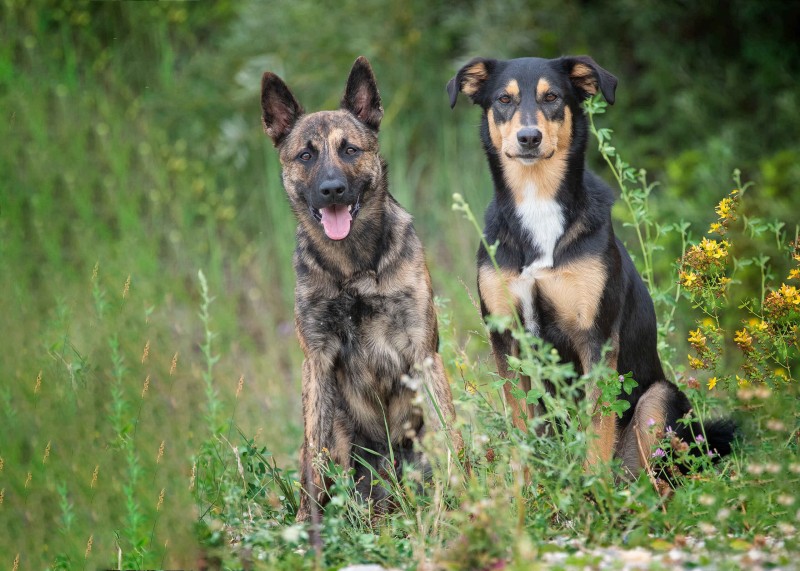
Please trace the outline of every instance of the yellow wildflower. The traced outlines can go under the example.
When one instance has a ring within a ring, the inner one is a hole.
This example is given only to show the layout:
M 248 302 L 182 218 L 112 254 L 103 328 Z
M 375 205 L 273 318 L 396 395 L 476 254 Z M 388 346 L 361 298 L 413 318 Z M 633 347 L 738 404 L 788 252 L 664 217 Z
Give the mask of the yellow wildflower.
M 800 292 L 798 292 L 797 288 L 793 286 L 787 286 L 786 284 L 782 284 L 781 288 L 778 290 L 781 296 L 783 297 L 787 304 L 794 305 L 800 305 Z
M 721 219 L 726 219 L 733 218 L 733 216 L 736 204 L 736 197 L 734 196 L 733 198 L 729 197 L 724 198 L 720 201 L 715 209 L 716 212 Z
M 777 367 L 774 371 L 775 376 L 781 378 L 786 381 L 788 377 L 787 372 L 784 368 L 780 367 Z
M 717 377 L 715 376 L 709 379 L 707 385 L 708 383 L 708 389 L 711 390 L 714 388 L 717 383 Z
M 753 339 L 745 327 L 735 333 L 734 340 L 737 345 L 743 350 L 747 350 L 751 348 Z
M 718 205 L 715 209 L 716 213 L 722 218 L 726 217 L 730 212 L 731 202 L 730 198 L 726 197 L 721 200 Z
M 704 346 L 706 342 L 706 337 L 702 335 L 702 334 L 699 328 L 692 331 L 691 330 L 688 339 L 689 343 L 693 345 L 697 345 Z
M 694 285 L 697 280 L 698 276 L 695 272 L 680 272 L 680 283 L 685 287 L 690 288 Z
M 787 280 L 800 280 L 800 269 L 792 269 L 789 274 L 787 278 Z
M 703 361 L 690 355 L 688 355 L 688 359 L 690 367 L 694 369 L 700 369 L 704 368 L 704 364 Z
M 722 228 L 722 224 L 718 223 L 711 223 L 710 228 L 707 233 L 710 234 L 715 233 L 719 233 Z
M 736 375 L 736 380 L 739 387 L 747 387 L 750 385 L 750 381 L 748 379 L 739 377 L 740 376 Z
M 727 248 L 729 247 L 729 243 L 724 240 L 719 242 L 716 240 L 711 240 L 707 238 L 703 238 L 700 244 L 701 248 L 707 257 L 717 259 L 725 258 L 728 254 Z

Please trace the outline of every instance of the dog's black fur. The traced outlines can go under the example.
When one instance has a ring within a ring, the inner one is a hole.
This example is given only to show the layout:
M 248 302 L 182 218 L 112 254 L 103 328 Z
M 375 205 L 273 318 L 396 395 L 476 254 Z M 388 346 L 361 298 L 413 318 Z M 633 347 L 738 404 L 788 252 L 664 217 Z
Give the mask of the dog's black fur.
M 589 464 L 618 455 L 627 469 L 634 473 L 645 464 L 657 431 L 670 427 L 685 439 L 704 432 L 709 449 L 720 455 L 729 453 L 734 427 L 728 420 L 687 426 L 677 421 L 691 410 L 689 401 L 676 385 L 666 380 L 657 350 L 657 324 L 652 300 L 623 245 L 615 236 L 611 220 L 614 192 L 598 177 L 584 167 L 589 126 L 582 107 L 584 99 L 599 92 L 613 105 L 617 79 L 587 56 L 553 59 L 525 58 L 505 61 L 477 58 L 464 65 L 446 87 L 453 107 L 460 91 L 483 109 L 480 134 L 496 191 L 485 215 L 485 238 L 489 244 L 498 243 L 496 258 L 502 270 L 498 275 L 483 245 L 478 250 L 479 290 L 483 314 L 508 314 L 515 309 L 527 329 L 554 346 L 564 361 L 572 362 L 580 375 L 601 359 L 603 347 L 610 342 L 609 365 L 623 373 L 631 372 L 638 385 L 627 398 L 632 406 L 614 423 L 595 416 L 592 429 L 599 437 L 590 448 Z M 509 334 L 491 333 L 491 342 L 500 373 L 510 379 L 506 357 L 519 351 Z M 514 423 L 526 430 L 525 417 L 541 412 L 542 403 L 527 406 L 513 398 L 506 382 L 506 397 L 513 406 Z M 522 389 L 530 388 L 530 379 L 522 379 Z M 507 299 L 507 290 L 512 291 L 512 303 Z M 588 397 L 597 400 L 597 390 Z

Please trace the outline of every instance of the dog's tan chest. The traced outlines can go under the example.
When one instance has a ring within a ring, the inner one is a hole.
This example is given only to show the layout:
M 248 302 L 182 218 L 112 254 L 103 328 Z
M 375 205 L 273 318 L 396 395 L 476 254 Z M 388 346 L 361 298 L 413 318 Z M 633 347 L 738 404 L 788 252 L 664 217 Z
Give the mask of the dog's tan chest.
M 591 326 L 597 314 L 607 277 L 605 268 L 600 258 L 586 257 L 553 269 L 538 267 L 534 264 L 525 267 L 521 273 L 508 270 L 497 271 L 491 267 L 482 267 L 479 271 L 479 285 L 481 297 L 490 313 L 497 315 L 510 315 L 512 309 L 517 309 L 527 330 L 536 335 L 541 334 L 541 324 L 537 309 L 540 300 L 552 307 L 557 324 L 569 333 L 588 330 Z

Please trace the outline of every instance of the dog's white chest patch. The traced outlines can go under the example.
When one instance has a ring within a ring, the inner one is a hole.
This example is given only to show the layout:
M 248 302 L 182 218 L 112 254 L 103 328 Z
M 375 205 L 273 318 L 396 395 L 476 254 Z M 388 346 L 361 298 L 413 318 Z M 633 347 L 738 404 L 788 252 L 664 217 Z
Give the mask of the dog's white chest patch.
M 564 232 L 564 217 L 561 205 L 555 199 L 539 197 L 535 184 L 528 184 L 525 189 L 524 198 L 516 207 L 522 227 L 528 234 L 532 244 L 540 250 L 541 254 L 530 266 L 536 265 L 536 269 L 552 267 L 555 247 L 557 242 Z
M 538 249 L 540 255 L 523 269 L 519 276 L 508 285 L 519 301 L 526 327 L 531 332 L 538 336 L 540 332 L 539 322 L 535 306 L 534 286 L 539 272 L 553 267 L 555 246 L 564 232 L 564 217 L 562 207 L 555 199 L 539 197 L 535 184 L 528 184 L 525 189 L 524 198 L 516 207 L 522 228 L 527 233 L 532 246 Z

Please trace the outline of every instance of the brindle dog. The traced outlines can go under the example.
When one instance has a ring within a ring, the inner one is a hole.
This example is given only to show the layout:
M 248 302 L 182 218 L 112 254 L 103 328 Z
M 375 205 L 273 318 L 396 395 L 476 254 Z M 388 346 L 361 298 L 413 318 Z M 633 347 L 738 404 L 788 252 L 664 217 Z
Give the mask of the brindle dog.
M 298 223 L 294 261 L 296 276 L 295 326 L 305 357 L 302 370 L 302 399 L 304 423 L 304 442 L 300 457 L 303 492 L 297 519 L 308 520 L 315 502 L 324 503 L 326 483 L 311 462 L 321 453 L 345 468 L 354 467 L 358 490 L 384 508 L 387 491 L 373 484 L 369 465 L 378 472 L 396 469 L 399 475 L 407 462 L 426 470 L 430 467 L 412 444 L 428 430 L 441 428 L 441 415 L 449 422 L 455 416 L 450 389 L 438 351 L 438 334 L 431 282 L 421 245 L 409 215 L 388 192 L 386 164 L 379 153 L 378 132 L 383 110 L 374 75 L 367 60 L 360 56 L 353 65 L 339 110 L 306 114 L 284 82 L 272 72 L 263 74 L 261 102 L 264 128 L 279 151 L 283 183 Z M 426 406 L 425 417 L 417 403 L 417 388 Z M 458 433 L 451 434 L 460 448 Z

